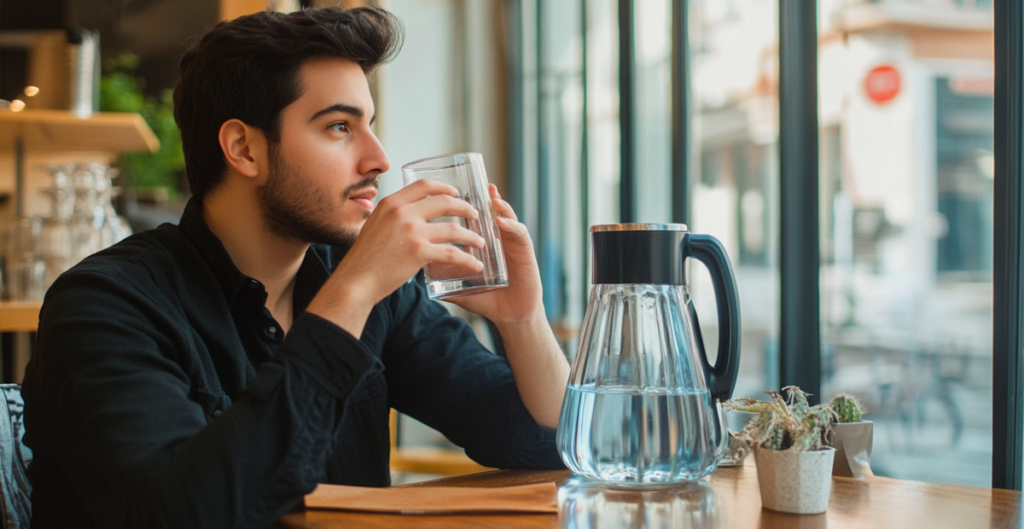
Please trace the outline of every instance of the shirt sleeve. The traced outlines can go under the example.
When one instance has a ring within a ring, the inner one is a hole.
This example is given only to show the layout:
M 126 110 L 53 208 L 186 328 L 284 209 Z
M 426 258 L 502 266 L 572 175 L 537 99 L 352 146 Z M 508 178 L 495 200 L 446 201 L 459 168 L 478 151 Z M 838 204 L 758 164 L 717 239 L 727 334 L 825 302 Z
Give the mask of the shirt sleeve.
M 346 331 L 309 313 L 297 319 L 272 360 L 259 366 L 255 379 L 227 410 L 210 420 L 194 398 L 186 356 L 195 349 L 173 306 L 153 293 L 143 293 L 113 273 L 97 270 L 66 274 L 49 291 L 42 310 L 37 347 L 23 386 L 26 399 L 26 443 L 35 450 L 34 475 L 58 472 L 89 511 L 81 514 L 110 527 L 228 528 L 269 526 L 314 488 L 323 471 L 323 461 L 340 424 L 346 398 L 367 373 L 381 369 L 380 362 Z M 36 509 L 60 509 L 59 505 L 36 505 Z
M 522 401 L 507 361 L 489 352 L 476 338 L 472 330 L 464 320 L 451 316 L 442 305 L 429 299 L 420 285 L 410 281 L 392 297 L 393 327 L 383 353 L 385 372 L 394 408 L 438 430 L 454 443 L 466 449 L 467 456 L 482 465 L 499 468 L 564 469 L 555 445 L 555 430 L 538 425 Z

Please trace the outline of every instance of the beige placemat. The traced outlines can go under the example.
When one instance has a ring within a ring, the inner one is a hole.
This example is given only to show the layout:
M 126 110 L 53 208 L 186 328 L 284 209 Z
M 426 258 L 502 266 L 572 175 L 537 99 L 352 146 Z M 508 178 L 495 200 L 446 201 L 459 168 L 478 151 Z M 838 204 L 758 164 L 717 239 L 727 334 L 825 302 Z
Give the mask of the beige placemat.
M 390 488 L 374 488 L 321 484 L 310 494 L 305 497 L 305 507 L 312 509 L 334 509 L 390 513 L 417 514 L 436 514 L 480 512 L 533 513 L 557 513 L 556 487 L 553 482 L 498 488 L 414 487 Z

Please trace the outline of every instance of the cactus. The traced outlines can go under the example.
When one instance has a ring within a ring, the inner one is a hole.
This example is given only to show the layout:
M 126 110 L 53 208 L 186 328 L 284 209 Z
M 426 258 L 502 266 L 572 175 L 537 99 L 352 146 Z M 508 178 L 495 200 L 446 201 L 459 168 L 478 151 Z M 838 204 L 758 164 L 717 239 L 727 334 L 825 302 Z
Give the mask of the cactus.
M 849 423 L 860 422 L 862 419 L 862 414 L 866 411 L 856 397 L 846 394 L 838 394 L 831 400 L 830 407 L 835 411 L 838 423 Z
M 795 452 L 821 450 L 825 445 L 824 440 L 836 416 L 835 412 L 827 405 L 809 406 L 804 392 L 794 385 L 783 388 L 786 398 L 775 392 L 765 391 L 772 398 L 768 401 L 761 401 L 751 398 L 743 398 L 731 399 L 723 404 L 724 409 L 731 411 L 740 411 L 755 414 L 747 420 L 747 426 L 735 436 L 763 449 L 782 450 L 791 450 Z

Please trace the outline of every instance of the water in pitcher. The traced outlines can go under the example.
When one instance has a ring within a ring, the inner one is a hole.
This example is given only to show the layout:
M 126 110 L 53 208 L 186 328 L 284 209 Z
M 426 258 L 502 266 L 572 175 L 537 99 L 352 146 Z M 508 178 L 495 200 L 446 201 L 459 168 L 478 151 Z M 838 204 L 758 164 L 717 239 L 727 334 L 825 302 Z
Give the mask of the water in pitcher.
M 697 479 L 710 473 L 716 466 L 716 448 L 720 429 L 707 389 L 673 392 L 664 389 L 645 391 L 634 388 L 581 386 L 570 385 L 567 389 L 559 431 L 565 430 L 567 435 L 559 436 L 559 449 L 571 470 L 582 476 L 625 484 L 671 483 L 686 479 Z

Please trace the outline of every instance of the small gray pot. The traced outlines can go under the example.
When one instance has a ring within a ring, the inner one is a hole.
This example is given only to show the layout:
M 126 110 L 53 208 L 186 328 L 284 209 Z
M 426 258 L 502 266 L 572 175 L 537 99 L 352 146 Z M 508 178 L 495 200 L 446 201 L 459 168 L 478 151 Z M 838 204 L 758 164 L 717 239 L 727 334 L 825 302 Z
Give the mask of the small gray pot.
M 862 421 L 854 423 L 832 423 L 832 433 L 829 437 L 829 444 L 837 450 L 833 470 L 833 476 L 850 477 L 861 479 L 873 475 L 870 466 L 873 438 L 873 421 Z

